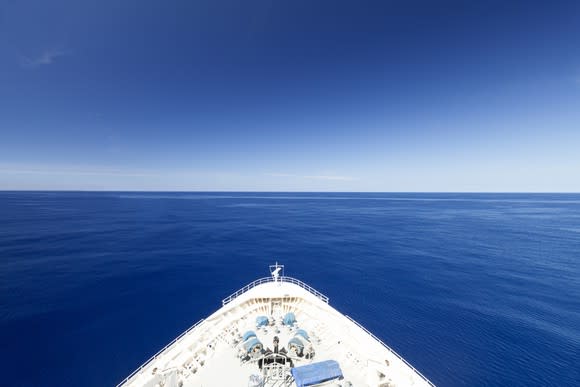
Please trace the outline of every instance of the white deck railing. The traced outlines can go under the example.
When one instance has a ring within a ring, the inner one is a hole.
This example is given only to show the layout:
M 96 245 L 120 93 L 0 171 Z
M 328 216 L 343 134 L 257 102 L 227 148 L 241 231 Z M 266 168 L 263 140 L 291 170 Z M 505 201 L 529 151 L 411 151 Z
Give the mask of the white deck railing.
M 148 360 L 144 363 L 126 378 L 121 382 L 117 386 L 117 387 L 121 386 L 128 382 L 148 365 L 153 361 L 158 358 L 159 355 L 172 346 L 177 344 L 180 340 L 195 328 L 199 326 L 204 320 L 203 318 L 189 328 L 159 351 Z
M 395 356 L 399 359 L 416 373 L 420 377 L 431 386 L 435 387 L 435 385 L 409 363 L 401 356 L 372 333 L 354 319 L 347 315 L 346 316 L 347 318 L 369 335 L 381 344 L 387 349 Z
M 275 282 L 274 277 L 265 277 L 256 280 L 240 289 L 226 298 L 222 300 L 222 306 L 227 304 L 242 294 L 255 287 L 261 284 L 271 282 Z M 282 276 L 277 279 L 277 281 L 295 284 L 306 290 L 320 299 L 324 302 L 328 304 L 329 298 L 315 289 L 301 281 L 297 279 L 290 277 Z

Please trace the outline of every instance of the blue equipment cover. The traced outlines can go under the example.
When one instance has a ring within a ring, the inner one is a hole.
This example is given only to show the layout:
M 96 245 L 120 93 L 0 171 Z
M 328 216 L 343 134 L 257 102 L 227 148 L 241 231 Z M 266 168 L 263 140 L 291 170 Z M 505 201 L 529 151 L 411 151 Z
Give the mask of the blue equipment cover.
M 330 360 L 320 362 L 293 368 L 291 369 L 291 373 L 298 387 L 303 387 L 317 384 L 338 378 L 342 378 L 343 374 L 337 361 Z
M 252 337 L 256 337 L 256 333 L 255 332 L 250 330 L 250 331 L 245 332 L 243 335 L 243 340 L 244 342 L 248 340 L 248 339 Z
M 257 345 L 261 345 L 261 342 L 255 337 L 252 338 L 243 344 L 245 349 L 247 352 L 251 352 Z
M 265 316 L 260 316 L 256 317 L 256 327 L 267 326 L 269 323 L 269 321 L 267 317 Z
M 297 347 L 299 348 L 300 352 L 303 350 L 304 346 L 304 344 L 300 337 L 296 337 L 296 336 L 292 338 L 291 338 L 288 343 L 288 345 L 289 349 L 292 345 L 293 343 Z
M 290 312 L 283 317 L 283 324 L 286 325 L 291 325 L 295 323 L 296 321 L 296 319 L 294 313 Z
M 302 336 L 304 339 L 309 340 L 309 336 L 307 332 L 303 329 L 297 329 L 295 335 L 296 336 Z

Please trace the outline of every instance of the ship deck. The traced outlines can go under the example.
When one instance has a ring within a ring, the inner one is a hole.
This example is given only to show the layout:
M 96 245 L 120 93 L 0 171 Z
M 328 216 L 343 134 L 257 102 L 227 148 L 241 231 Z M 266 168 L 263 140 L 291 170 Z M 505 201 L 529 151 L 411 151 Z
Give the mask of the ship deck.
M 243 332 L 251 330 L 255 332 L 259 341 L 264 344 L 265 348 L 273 349 L 273 342 L 274 336 L 279 337 L 281 348 L 288 349 L 286 344 L 292 338 L 297 329 L 301 328 L 309 332 L 315 353 L 314 357 L 309 359 L 297 357 L 292 358 L 294 365 L 298 366 L 328 360 L 336 360 L 340 365 L 345 378 L 340 385 L 348 386 L 350 384 L 357 386 L 366 384 L 365 377 L 360 371 L 360 362 L 345 345 L 328 333 L 325 323 L 308 324 L 306 314 L 296 313 L 297 321 L 305 321 L 292 327 L 288 327 L 279 322 L 256 330 L 255 318 L 264 315 L 259 312 L 245 316 L 239 323 L 233 325 L 215 342 L 213 350 L 205 362 L 207 366 L 199 368 L 198 373 L 185 386 L 221 387 L 225 385 L 238 386 L 246 386 L 252 375 L 261 375 L 257 361 L 252 359 L 244 361 L 240 357 L 240 345 L 235 342 Z M 280 380 L 279 385 L 284 385 Z
M 260 368 L 258 360 L 267 349 L 274 350 L 273 340 L 276 335 L 279 340 L 279 349 L 289 350 L 289 342 L 300 328 L 309 334 L 306 344 L 313 356 L 299 356 L 290 350 L 289 355 L 294 367 L 330 360 L 338 362 L 344 378 L 324 383 L 324 385 L 345 386 L 428 386 L 432 384 L 394 352 L 353 320 L 337 311 L 327 303 L 328 298 L 299 282 L 280 280 L 276 281 L 258 280 L 223 301 L 223 307 L 193 327 L 157 354 L 120 385 L 127 386 L 184 386 L 207 387 L 264 385 L 269 386 L 296 386 L 295 382 L 289 374 L 289 366 L 285 369 L 283 375 L 274 375 L 268 367 Z M 249 351 L 244 347 L 243 334 L 251 330 L 264 349 L 260 352 Z M 295 317 L 295 323 L 285 324 L 283 320 L 290 311 Z M 257 317 L 268 318 L 267 325 L 257 327 Z M 259 379 L 265 380 L 265 384 L 256 384 Z

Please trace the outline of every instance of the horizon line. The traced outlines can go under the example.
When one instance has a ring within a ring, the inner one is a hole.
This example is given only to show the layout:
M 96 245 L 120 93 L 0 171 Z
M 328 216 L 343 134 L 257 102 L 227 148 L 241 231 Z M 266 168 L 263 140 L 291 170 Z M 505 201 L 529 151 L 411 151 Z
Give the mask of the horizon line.
M 32 193 L 36 192 L 40 193 L 47 192 L 76 193 L 355 193 L 368 194 L 366 193 L 383 194 L 580 194 L 580 191 L 320 191 L 298 190 L 290 190 L 286 191 L 282 190 L 271 191 L 249 190 L 123 190 L 105 189 L 101 190 L 67 189 L 0 189 L 0 193 L 9 192 L 27 192 Z

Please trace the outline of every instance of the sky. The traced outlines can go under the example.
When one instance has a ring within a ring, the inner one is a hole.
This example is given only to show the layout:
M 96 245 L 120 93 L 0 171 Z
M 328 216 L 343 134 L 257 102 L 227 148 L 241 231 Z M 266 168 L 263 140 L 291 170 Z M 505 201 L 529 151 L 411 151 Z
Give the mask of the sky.
M 580 192 L 580 1 L 441 0 L 319 1 L 123 0 L 0 0 L 0 190 L 306 191 Z

